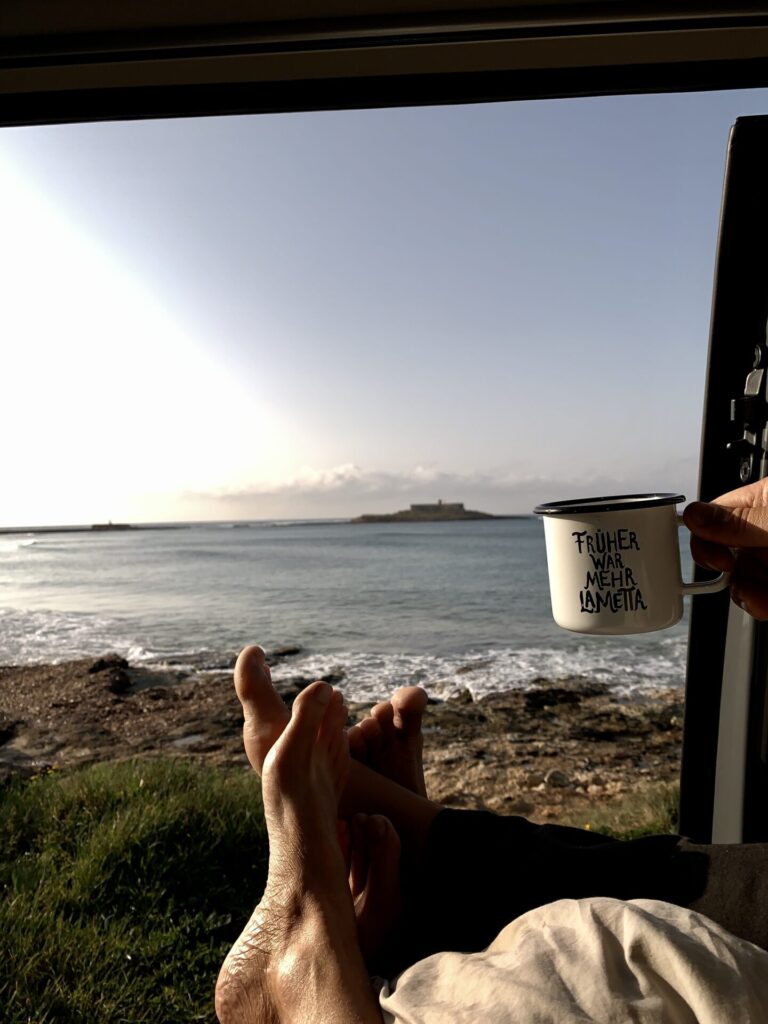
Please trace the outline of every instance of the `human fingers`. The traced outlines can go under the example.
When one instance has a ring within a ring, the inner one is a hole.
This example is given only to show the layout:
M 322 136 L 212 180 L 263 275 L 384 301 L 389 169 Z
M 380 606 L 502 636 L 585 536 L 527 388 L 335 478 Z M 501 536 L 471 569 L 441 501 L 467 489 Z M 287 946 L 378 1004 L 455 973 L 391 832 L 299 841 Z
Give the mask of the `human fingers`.
M 768 478 L 764 478 L 749 484 L 740 486 L 715 498 L 712 503 L 731 507 L 746 507 L 755 508 L 768 505 Z
M 729 547 L 702 540 L 692 534 L 690 541 L 690 546 L 692 557 L 697 564 L 705 568 L 717 570 L 723 572 L 732 570 L 735 562 L 735 556 Z
M 697 538 L 722 546 L 754 548 L 768 547 L 768 505 L 744 506 L 729 506 L 716 503 L 693 502 L 684 510 L 683 517 L 685 524 Z

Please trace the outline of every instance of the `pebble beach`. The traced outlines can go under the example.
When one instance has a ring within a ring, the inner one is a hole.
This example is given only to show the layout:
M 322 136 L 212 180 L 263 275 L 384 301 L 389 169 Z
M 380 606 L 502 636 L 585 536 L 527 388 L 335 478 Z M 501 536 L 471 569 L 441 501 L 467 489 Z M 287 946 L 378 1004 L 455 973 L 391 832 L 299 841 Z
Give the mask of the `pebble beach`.
M 424 720 L 426 781 L 430 797 L 449 806 L 522 814 L 535 820 L 550 821 L 581 814 L 587 823 L 591 806 L 620 799 L 645 783 L 674 782 L 678 776 L 682 726 L 682 693 L 671 689 L 648 690 L 628 701 L 600 682 L 577 676 L 557 680 L 537 679 L 526 690 L 514 689 L 474 697 L 467 687 L 446 698 L 431 697 Z M 190 758 L 217 766 L 249 770 L 241 745 L 241 711 L 233 689 L 231 669 L 190 675 L 185 669 L 151 669 L 108 654 L 101 657 L 49 664 L 0 667 L 0 777 L 27 776 L 104 761 L 163 756 Z M 289 672 L 296 650 L 267 652 L 281 680 L 277 686 L 287 704 L 313 679 Z M 350 723 L 365 715 L 374 702 L 349 701 Z M 325 679 L 334 684 L 342 682 L 330 672 Z

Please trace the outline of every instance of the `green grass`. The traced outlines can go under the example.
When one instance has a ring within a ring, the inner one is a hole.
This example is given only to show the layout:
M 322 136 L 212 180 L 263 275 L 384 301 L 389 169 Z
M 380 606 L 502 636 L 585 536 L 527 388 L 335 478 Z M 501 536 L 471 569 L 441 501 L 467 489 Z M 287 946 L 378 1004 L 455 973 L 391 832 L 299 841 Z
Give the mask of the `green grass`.
M 222 771 L 176 760 L 156 760 L 99 765 L 68 773 L 57 772 L 0 789 L 0 1019 L 9 1024 L 171 1024 L 214 1020 L 213 988 L 220 964 L 262 893 L 268 853 L 257 778 L 247 771 Z M 629 801 L 591 809 L 589 822 L 576 817 L 571 823 L 625 837 L 674 829 L 677 796 L 674 786 L 660 786 L 635 794 Z
M 661 783 L 645 786 L 617 801 L 596 805 L 590 809 L 587 816 L 581 811 L 563 818 L 561 823 L 587 828 L 622 839 L 629 839 L 652 834 L 677 832 L 678 823 L 679 785 L 670 783 Z
M 264 886 L 267 847 L 257 778 L 246 772 L 222 772 L 180 761 L 142 761 L 96 766 L 68 774 L 55 773 L 0 789 L 0 1017 L 9 1024 L 82 1021 L 91 1024 L 170 1024 L 214 1020 L 213 987 L 222 959 L 246 921 Z

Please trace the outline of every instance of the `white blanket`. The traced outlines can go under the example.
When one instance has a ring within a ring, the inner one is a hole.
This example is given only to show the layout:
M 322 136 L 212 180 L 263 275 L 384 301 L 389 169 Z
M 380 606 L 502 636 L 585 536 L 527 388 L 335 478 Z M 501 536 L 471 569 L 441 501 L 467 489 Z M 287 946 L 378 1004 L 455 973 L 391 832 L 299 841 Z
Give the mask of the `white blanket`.
M 438 953 L 408 968 L 392 983 L 381 983 L 379 999 L 386 1024 L 573 1024 L 768 1024 L 768 952 L 739 939 L 700 914 L 656 901 L 597 898 L 581 900 L 562 900 L 527 913 L 504 928 L 487 950 L 477 954 Z

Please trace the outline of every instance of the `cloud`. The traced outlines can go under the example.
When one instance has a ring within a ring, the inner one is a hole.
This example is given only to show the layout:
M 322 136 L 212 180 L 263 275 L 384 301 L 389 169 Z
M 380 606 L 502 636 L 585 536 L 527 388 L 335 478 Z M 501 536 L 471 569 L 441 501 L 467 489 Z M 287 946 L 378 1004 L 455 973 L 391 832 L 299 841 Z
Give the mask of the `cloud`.
M 626 473 L 600 473 L 554 476 L 521 473 L 510 469 L 464 473 L 441 470 L 433 466 L 417 465 L 399 472 L 363 468 L 353 463 L 345 463 L 327 469 L 303 468 L 291 479 L 277 484 L 257 482 L 249 486 L 186 494 L 185 498 L 208 516 L 251 518 L 326 516 L 348 517 L 369 512 L 388 512 L 405 507 L 412 502 L 435 501 L 463 501 L 466 507 L 502 514 L 528 513 L 539 502 L 570 497 L 681 489 L 691 498 L 695 492 L 695 461 L 690 459 L 654 469 L 630 466 Z

